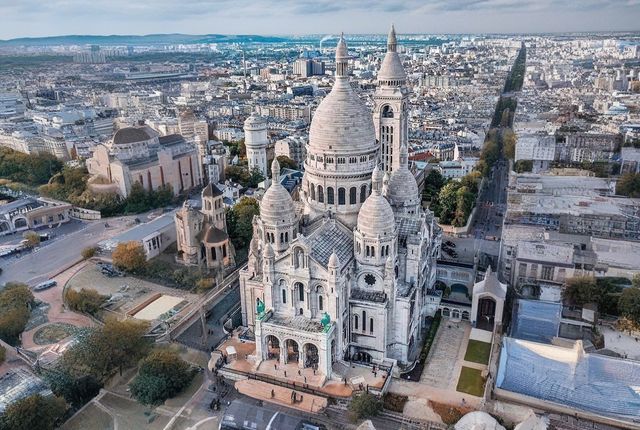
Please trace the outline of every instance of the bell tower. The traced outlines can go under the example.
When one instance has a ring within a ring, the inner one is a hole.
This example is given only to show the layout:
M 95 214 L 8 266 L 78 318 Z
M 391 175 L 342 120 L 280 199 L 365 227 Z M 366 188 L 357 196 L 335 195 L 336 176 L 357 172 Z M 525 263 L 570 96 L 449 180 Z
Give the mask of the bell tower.
M 397 39 L 393 24 L 388 36 L 386 53 L 377 76 L 378 85 L 373 98 L 374 102 L 373 119 L 375 126 L 376 137 L 380 143 L 382 171 L 390 173 L 398 169 L 400 162 L 400 148 L 403 143 L 408 144 L 408 100 L 409 92 L 406 86 L 406 74 L 397 51 Z

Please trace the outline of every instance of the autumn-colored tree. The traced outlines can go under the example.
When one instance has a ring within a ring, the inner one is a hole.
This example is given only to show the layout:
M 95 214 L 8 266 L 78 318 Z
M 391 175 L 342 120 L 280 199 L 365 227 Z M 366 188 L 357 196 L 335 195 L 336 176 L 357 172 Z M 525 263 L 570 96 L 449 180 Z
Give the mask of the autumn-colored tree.
M 9 282 L 0 293 L 0 339 L 12 345 L 18 344 L 20 334 L 22 333 L 30 317 L 30 309 L 34 299 L 32 292 L 26 284 Z
M 65 297 L 67 305 L 74 311 L 86 313 L 94 315 L 99 311 L 102 304 L 107 300 L 107 296 L 101 295 L 94 289 L 88 289 L 82 288 L 79 292 L 70 288 L 66 290 Z
M 26 247 L 27 245 L 30 249 L 39 245 L 41 240 L 40 235 L 35 232 L 31 231 L 28 231 L 23 234 L 23 237 L 26 241 Z
M 634 323 L 636 327 L 640 327 L 640 287 L 632 286 L 624 289 L 619 299 L 618 306 L 620 313 Z
M 147 262 L 146 255 L 142 246 L 138 241 L 130 241 L 128 242 L 123 242 L 118 244 L 112 254 L 113 265 L 120 269 L 132 273 L 137 273 L 143 270 L 146 266 Z
M 87 247 L 83 248 L 81 252 L 81 256 L 86 260 L 91 258 L 95 256 L 98 250 L 98 248 L 94 246 L 90 246 L 92 247 Z
M 279 163 L 281 168 L 287 168 L 295 170 L 299 169 L 298 168 L 298 166 L 296 162 L 290 158 L 282 155 L 277 157 L 277 159 Z

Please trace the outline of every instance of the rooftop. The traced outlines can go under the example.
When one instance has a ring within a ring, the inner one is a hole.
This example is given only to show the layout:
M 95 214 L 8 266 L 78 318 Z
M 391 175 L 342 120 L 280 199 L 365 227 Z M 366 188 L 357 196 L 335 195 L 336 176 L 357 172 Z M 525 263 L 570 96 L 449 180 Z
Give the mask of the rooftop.
M 552 339 L 558 336 L 562 311 L 562 307 L 561 303 L 532 300 L 519 299 L 515 315 L 513 319 L 513 324 L 511 334 L 512 338 L 545 343 L 551 343 Z
M 19 369 L 11 370 L 0 378 L 0 413 L 3 413 L 7 407 L 16 401 L 34 394 L 39 394 L 43 396 L 53 395 L 47 384 L 40 378 L 24 369 Z
M 265 323 L 272 324 L 279 326 L 283 326 L 297 330 L 314 333 L 323 331 L 323 326 L 319 321 L 313 320 L 301 315 L 291 316 L 287 316 L 274 313 L 271 317 L 265 320 Z
M 345 228 L 341 228 L 335 220 L 322 220 L 323 224 L 317 229 L 306 239 L 311 251 L 310 256 L 316 261 L 325 267 L 328 267 L 329 258 L 335 249 L 342 270 L 353 257 L 353 236 L 347 232 Z
M 640 362 L 620 359 L 594 354 L 585 353 L 580 342 L 576 342 L 574 348 L 567 348 L 522 340 L 504 337 L 496 384 L 499 388 L 539 399 L 594 413 L 619 419 L 635 420 L 640 414 Z

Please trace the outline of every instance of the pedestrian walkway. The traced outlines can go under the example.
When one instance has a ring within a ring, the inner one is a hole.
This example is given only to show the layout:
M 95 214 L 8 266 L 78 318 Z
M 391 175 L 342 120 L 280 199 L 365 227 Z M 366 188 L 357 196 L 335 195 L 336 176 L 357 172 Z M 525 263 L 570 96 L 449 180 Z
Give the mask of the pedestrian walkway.
M 428 385 L 435 388 L 455 390 L 460 370 L 459 360 L 461 352 L 463 357 L 466 348 L 468 336 L 470 331 L 470 325 L 464 322 L 454 323 L 444 319 L 440 326 L 434 342 L 432 346 L 432 351 L 420 379 L 420 383 Z
M 326 398 L 302 392 L 256 380 L 240 380 L 235 383 L 236 389 L 243 394 L 256 399 L 307 412 L 314 413 L 319 413 L 327 407 L 327 400 Z M 294 400 L 293 393 L 295 393 L 295 402 Z

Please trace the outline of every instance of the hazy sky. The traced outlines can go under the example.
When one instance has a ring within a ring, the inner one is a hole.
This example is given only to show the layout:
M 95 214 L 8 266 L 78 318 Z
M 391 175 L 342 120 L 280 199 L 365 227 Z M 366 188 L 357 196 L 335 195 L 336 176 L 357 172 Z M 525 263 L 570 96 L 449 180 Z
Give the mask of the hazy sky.
M 152 33 L 290 34 L 319 33 L 385 33 L 390 22 L 394 22 L 399 33 L 539 32 L 633 30 L 640 30 L 640 0 L 375 0 L 90 0 L 0 0 L 0 38 L 5 39 L 18 37 L 77 34 L 148 34 Z

